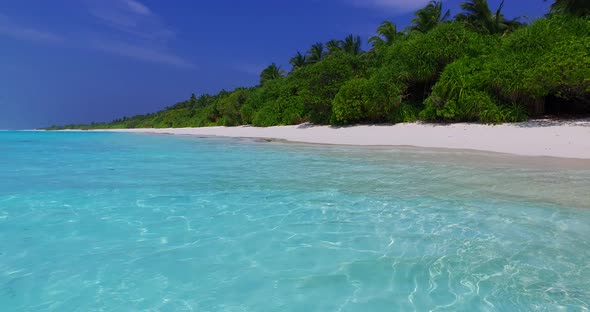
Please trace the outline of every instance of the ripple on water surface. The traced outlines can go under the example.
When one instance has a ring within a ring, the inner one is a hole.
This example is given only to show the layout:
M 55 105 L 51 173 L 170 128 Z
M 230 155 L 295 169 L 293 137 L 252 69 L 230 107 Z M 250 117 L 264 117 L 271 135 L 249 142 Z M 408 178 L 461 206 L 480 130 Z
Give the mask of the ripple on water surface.
M 181 311 L 523 311 L 589 310 L 590 299 L 590 211 L 589 206 L 590 164 L 582 161 L 574 163 L 463 152 L 294 145 L 231 140 L 94 133 L 27 133 L 5 132 L 0 134 L 0 311 L 118 311 L 141 310 Z

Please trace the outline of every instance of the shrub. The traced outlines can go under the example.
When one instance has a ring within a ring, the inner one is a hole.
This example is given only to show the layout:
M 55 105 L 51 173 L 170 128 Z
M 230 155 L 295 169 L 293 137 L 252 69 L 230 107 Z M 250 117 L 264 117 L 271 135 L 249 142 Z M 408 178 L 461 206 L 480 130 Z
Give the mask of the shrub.
M 243 120 L 256 126 L 262 126 L 287 125 L 305 122 L 305 109 L 303 100 L 298 94 L 299 89 L 292 77 L 286 77 L 269 81 L 259 88 L 255 90 L 247 100 L 241 110 Z
M 257 112 L 254 116 L 252 122 L 253 125 L 259 127 L 266 127 L 278 125 L 280 124 L 280 116 L 276 106 L 272 105 L 267 105 Z
M 549 19 L 538 20 L 528 27 L 519 30 L 506 40 L 502 50 L 494 54 L 492 59 L 486 64 L 487 78 L 492 89 L 503 102 L 527 104 L 532 111 L 531 104 L 537 103 L 547 96 L 553 94 L 574 98 L 588 92 L 584 90 L 590 86 L 585 78 L 590 76 L 590 20 L 557 16 Z
M 369 85 L 367 79 L 363 78 L 357 78 L 346 82 L 335 97 L 332 103 L 333 108 L 331 120 L 331 124 L 351 124 L 363 121 L 367 118 L 367 111 L 369 99 L 368 93 Z
M 590 21 L 582 19 L 555 17 L 550 19 L 540 20 L 525 28 L 519 29 L 506 39 L 500 48 L 492 53 L 475 57 L 466 57 L 446 67 L 427 102 L 427 107 L 423 114 L 425 118 L 432 119 L 432 117 L 455 120 L 457 109 L 462 112 L 458 116 L 469 119 L 475 115 L 466 110 L 470 102 L 464 97 L 477 95 L 483 103 L 475 111 L 485 112 L 482 122 L 500 122 L 523 119 L 523 105 L 530 111 L 539 110 L 539 105 L 545 97 L 551 94 L 572 100 L 588 97 L 590 70 Z M 502 106 L 497 108 L 487 107 L 488 98 L 483 97 L 482 92 L 495 103 Z M 512 103 L 519 103 L 518 109 L 513 108 Z
M 323 124 L 329 123 L 332 113 L 332 101 L 344 83 L 349 80 L 355 77 L 363 76 L 366 66 L 366 60 L 359 56 L 338 52 L 330 55 L 321 61 L 304 67 L 293 73 L 291 79 L 299 88 L 298 95 L 302 97 L 306 113 L 309 120 L 314 123 Z
M 220 113 L 220 118 L 217 122 L 217 124 L 227 126 L 234 126 L 242 124 L 242 120 L 240 112 L 241 108 L 244 104 L 248 98 L 250 92 L 246 89 L 237 89 L 231 93 L 227 96 L 219 100 L 216 105 L 216 110 Z
M 442 24 L 426 34 L 418 33 L 413 33 L 405 40 L 390 47 L 387 53 L 385 66 L 394 67 L 398 72 L 398 78 L 407 80 L 408 82 L 429 81 L 435 80 L 445 67 L 456 60 L 466 56 L 472 57 L 490 53 L 499 45 L 500 41 L 499 37 L 483 35 L 468 29 L 463 23 L 455 22 Z
M 370 123 L 393 122 L 407 122 L 416 120 L 418 111 L 415 105 L 407 103 L 402 103 L 403 97 L 401 92 L 404 90 L 404 85 L 393 81 L 392 76 L 386 71 L 381 71 L 370 79 L 362 78 L 352 79 L 344 84 L 334 99 L 333 104 L 333 111 L 331 121 L 332 124 L 350 124 L 366 122 Z
M 521 106 L 517 105 L 512 105 L 508 106 L 491 106 L 482 111 L 480 115 L 480 121 L 484 123 L 497 124 L 507 122 L 518 122 L 527 120 L 528 116 L 525 109 Z
M 411 122 L 415 122 L 418 120 L 420 111 L 421 109 L 421 105 L 417 105 L 412 103 L 402 103 L 395 111 L 391 116 L 390 120 L 392 123 Z
M 367 111 L 367 117 L 370 122 L 395 122 L 394 114 L 405 98 L 408 85 L 403 80 L 398 77 L 396 68 L 388 66 L 386 66 L 379 69 L 368 81 L 368 87 L 369 101 Z
M 493 110 L 497 105 L 492 97 L 485 92 L 469 90 L 470 91 L 461 92 L 460 95 L 453 98 L 444 100 L 432 94 L 426 101 L 426 107 L 420 114 L 420 118 L 431 121 L 451 121 L 455 122 L 462 121 L 477 121 L 481 117 L 481 113 L 487 110 Z
M 304 122 L 303 113 L 304 115 L 304 110 L 303 103 L 300 97 L 294 96 L 283 96 L 285 97 L 280 97 L 274 101 L 268 102 L 255 114 L 252 125 L 256 126 L 265 127 L 280 125 L 287 125 L 298 124 Z

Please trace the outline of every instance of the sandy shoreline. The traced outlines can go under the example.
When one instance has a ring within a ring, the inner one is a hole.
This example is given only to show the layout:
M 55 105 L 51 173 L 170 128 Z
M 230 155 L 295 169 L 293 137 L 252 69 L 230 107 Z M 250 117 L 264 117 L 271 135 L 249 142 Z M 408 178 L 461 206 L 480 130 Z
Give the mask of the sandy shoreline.
M 246 126 L 236 127 L 176 128 L 160 129 L 119 129 L 98 131 L 205 136 L 272 139 L 303 143 L 372 146 L 409 146 L 429 148 L 440 148 L 474 150 L 529 156 L 543 156 L 567 158 L 590 159 L 590 120 L 562 121 L 535 120 L 523 123 L 499 125 L 495 126 L 463 123 L 445 125 L 413 123 L 390 125 L 376 125 L 335 128 L 327 126 L 300 125 L 259 128 Z

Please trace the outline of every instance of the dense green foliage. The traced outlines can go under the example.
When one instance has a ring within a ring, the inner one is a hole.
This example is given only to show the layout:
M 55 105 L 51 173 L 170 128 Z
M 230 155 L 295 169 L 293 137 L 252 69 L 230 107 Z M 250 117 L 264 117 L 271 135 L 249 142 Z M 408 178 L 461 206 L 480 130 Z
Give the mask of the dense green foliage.
M 417 32 L 425 33 L 433 29 L 440 24 L 449 19 L 450 15 L 450 10 L 443 11 L 443 4 L 441 0 L 433 0 L 425 7 L 417 11 L 410 27 L 410 31 Z
M 462 4 L 461 6 L 464 12 L 456 16 L 456 20 L 464 22 L 475 30 L 483 33 L 492 34 L 505 34 L 523 26 L 518 17 L 510 20 L 506 19 L 502 13 L 502 10 L 504 5 L 504 1 L 501 2 L 495 13 L 490 10 L 487 0 L 469 0 Z
M 433 87 L 431 95 L 426 101 L 427 107 L 422 116 L 426 120 L 480 120 L 484 122 L 499 122 L 520 120 L 527 112 L 542 114 L 544 101 L 551 96 L 560 98 L 565 102 L 583 107 L 590 105 L 590 24 L 588 20 L 557 16 L 549 19 L 540 20 L 502 40 L 495 51 L 477 56 L 464 58 L 448 66 L 439 80 Z M 490 112 L 496 112 L 497 116 L 490 116 Z M 497 110 L 498 105 L 505 107 Z
M 576 16 L 581 17 L 590 15 L 590 1 L 586 0 L 556 0 L 551 7 L 551 14 L 567 14 Z
M 369 42 L 372 46 L 369 51 L 363 51 L 360 37 L 351 35 L 343 39 L 314 44 L 305 54 L 297 53 L 290 61 L 292 68 L 289 74 L 273 63 L 262 72 L 258 86 L 191 98 L 156 113 L 120 119 L 109 123 L 66 126 L 73 128 L 107 128 L 225 126 L 248 124 L 256 126 L 288 125 L 309 122 L 320 124 L 346 125 L 361 123 L 394 123 L 420 120 L 442 122 L 471 121 L 489 123 L 514 122 L 545 113 L 590 113 L 590 23 L 587 1 L 555 1 L 547 18 L 537 20 L 528 25 L 521 24 L 518 18 L 506 19 L 502 13 L 502 5 L 493 12 L 485 0 L 472 0 L 462 4 L 463 11 L 452 20 L 440 1 L 433 1 L 417 12 L 411 26 L 401 33 L 391 20 L 381 24 Z

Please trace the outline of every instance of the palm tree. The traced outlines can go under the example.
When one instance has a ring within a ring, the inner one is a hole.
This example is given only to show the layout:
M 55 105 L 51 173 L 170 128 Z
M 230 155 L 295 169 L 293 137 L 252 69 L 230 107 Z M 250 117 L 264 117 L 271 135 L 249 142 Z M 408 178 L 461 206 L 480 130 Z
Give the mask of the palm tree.
M 317 43 L 313 45 L 312 45 L 311 49 L 308 51 L 307 55 L 307 59 L 309 63 L 315 63 L 321 61 L 324 57 L 324 45 L 321 43 Z
M 282 69 L 274 63 L 272 63 L 272 64 L 262 71 L 260 75 L 260 83 L 263 84 L 271 80 L 273 80 L 281 77 L 285 74 L 285 70 Z
M 292 71 L 302 67 L 307 64 L 307 60 L 305 55 L 304 55 L 299 52 L 297 52 L 297 53 L 292 59 L 291 57 L 290 63 L 293 67 Z
M 590 1 L 586 0 L 555 0 L 551 7 L 551 13 L 556 14 L 567 14 L 581 17 L 590 15 Z
M 501 34 L 509 32 L 523 25 L 523 23 L 519 22 L 520 17 L 508 21 L 501 12 L 504 5 L 504 1 L 501 2 L 495 14 L 490 9 L 487 0 L 470 0 L 460 5 L 464 12 L 457 15 L 456 20 L 465 22 L 477 30 L 485 33 L 494 34 Z
M 351 33 L 342 43 L 342 50 L 347 53 L 354 55 L 359 55 L 362 51 L 362 41 L 360 36 L 353 36 Z
M 330 54 L 338 51 L 341 51 L 343 48 L 343 41 L 339 40 L 332 39 L 326 43 L 326 47 Z
M 373 50 L 379 50 L 384 47 L 392 45 L 399 37 L 403 35 L 403 33 L 398 32 L 396 26 L 393 22 L 389 21 L 384 21 L 377 29 L 377 35 L 369 38 L 368 42 L 373 44 Z
M 425 7 L 419 10 L 415 13 L 415 17 L 412 21 L 412 24 L 409 29 L 411 31 L 425 33 L 431 30 L 441 23 L 447 20 L 450 16 L 450 10 L 443 12 L 443 4 L 441 0 L 431 0 L 429 4 Z

